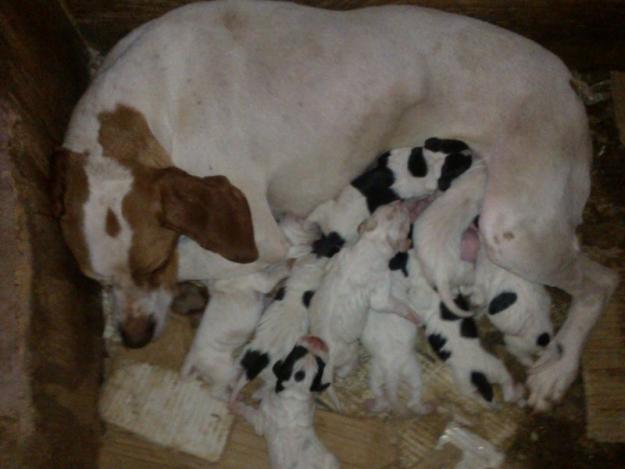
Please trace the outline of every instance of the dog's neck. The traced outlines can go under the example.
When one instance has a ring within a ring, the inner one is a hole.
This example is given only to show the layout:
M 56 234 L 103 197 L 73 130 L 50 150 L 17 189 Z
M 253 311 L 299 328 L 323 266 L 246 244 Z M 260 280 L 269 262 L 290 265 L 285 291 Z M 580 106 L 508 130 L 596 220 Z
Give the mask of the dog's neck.
M 271 408 L 272 413 L 281 424 L 288 422 L 285 426 L 290 426 L 309 427 L 313 425 L 314 411 L 315 404 L 312 393 L 305 393 L 286 389 L 278 393 L 270 392 L 266 398 L 266 405 Z

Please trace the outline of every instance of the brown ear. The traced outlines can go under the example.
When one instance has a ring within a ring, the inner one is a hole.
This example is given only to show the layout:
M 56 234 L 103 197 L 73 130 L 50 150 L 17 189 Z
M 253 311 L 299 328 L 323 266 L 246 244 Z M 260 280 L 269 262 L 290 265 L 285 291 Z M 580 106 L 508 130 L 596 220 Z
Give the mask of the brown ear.
M 171 167 L 161 170 L 158 181 L 162 206 L 162 222 L 164 226 L 192 238 L 204 248 L 217 253 L 231 261 L 241 263 L 253 262 L 259 257 L 255 242 L 250 208 L 243 193 L 229 182 L 225 176 L 214 176 L 202 178 L 193 176 L 179 169 Z

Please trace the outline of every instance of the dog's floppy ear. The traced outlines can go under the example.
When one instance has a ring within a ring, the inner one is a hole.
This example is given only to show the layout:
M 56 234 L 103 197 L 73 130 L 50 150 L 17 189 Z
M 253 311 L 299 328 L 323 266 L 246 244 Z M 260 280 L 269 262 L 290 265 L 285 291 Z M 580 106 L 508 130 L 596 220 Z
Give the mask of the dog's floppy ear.
M 160 170 L 158 180 L 162 209 L 162 225 L 189 237 L 206 249 L 217 253 L 231 261 L 241 263 L 254 262 L 258 257 L 258 251 L 255 243 L 251 213 L 247 200 L 241 191 L 230 183 L 226 176 L 195 177 L 177 168 L 170 167 Z
M 315 358 L 318 367 L 317 372 L 311 384 L 310 389 L 311 392 L 316 392 L 320 393 L 329 387 L 331 383 L 328 382 L 324 383 L 322 382 L 325 368 L 325 363 L 320 357 L 316 356 Z

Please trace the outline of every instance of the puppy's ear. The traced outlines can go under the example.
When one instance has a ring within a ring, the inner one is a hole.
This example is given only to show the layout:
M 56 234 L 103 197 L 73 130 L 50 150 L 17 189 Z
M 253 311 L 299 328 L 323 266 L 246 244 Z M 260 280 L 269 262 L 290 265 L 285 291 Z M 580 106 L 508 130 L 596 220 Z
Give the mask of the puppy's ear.
M 373 217 L 369 217 L 358 226 L 358 234 L 361 235 L 365 233 L 366 232 L 373 231 L 377 226 L 377 222 Z
M 283 360 L 279 360 L 273 365 L 272 370 L 275 376 L 280 380 L 283 376 Z
M 325 368 L 325 363 L 320 357 L 316 356 L 315 358 L 317 363 L 317 368 L 318 366 L 317 372 L 311 384 L 310 389 L 311 392 L 318 392 L 320 393 L 327 389 L 330 385 L 329 381 L 325 383 L 322 382 Z
M 254 262 L 258 257 L 258 251 L 255 243 L 251 213 L 247 200 L 241 191 L 230 183 L 226 176 L 214 176 L 202 178 L 193 176 L 177 168 L 170 167 L 161 170 L 157 180 L 162 209 L 162 223 L 165 227 L 176 231 L 193 239 L 204 248 L 217 253 L 231 261 L 241 263 Z

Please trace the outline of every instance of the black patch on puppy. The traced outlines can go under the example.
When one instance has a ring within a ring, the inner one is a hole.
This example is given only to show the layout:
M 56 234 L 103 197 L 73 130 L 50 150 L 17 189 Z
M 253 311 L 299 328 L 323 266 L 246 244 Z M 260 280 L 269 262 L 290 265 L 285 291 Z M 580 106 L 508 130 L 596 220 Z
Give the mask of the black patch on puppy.
M 399 199 L 399 197 L 391 187 L 395 181 L 395 177 L 392 170 L 387 167 L 388 159 L 390 153 L 387 152 L 378 158 L 378 165 L 354 179 L 350 184 L 355 188 L 366 198 L 368 210 L 372 213 L 380 206 L 385 205 Z
M 479 223 L 480 215 L 478 215 L 474 218 L 473 223 L 477 229 L 478 227 L 479 229 Z
M 473 318 L 463 318 L 461 322 L 460 329 L 460 333 L 462 337 L 469 338 L 478 338 L 478 331 L 476 323 Z
M 404 276 L 408 278 L 407 266 L 408 256 L 408 252 L 399 252 L 392 258 L 391 258 L 388 265 L 390 270 L 394 271 L 401 270 Z
M 305 307 L 309 309 L 310 303 L 315 292 L 314 290 L 308 290 L 303 293 L 302 297 L 302 301 Z
M 459 308 L 464 311 L 469 311 L 470 307 L 469 303 L 467 299 L 464 295 L 459 294 L 454 298 L 454 302 L 458 308 Z
M 445 361 L 451 356 L 451 352 L 444 350 L 443 349 L 447 341 L 442 335 L 438 334 L 430 334 L 428 337 L 428 341 L 431 347 L 436 354 L 441 360 Z
M 503 311 L 509 307 L 517 301 L 517 294 L 513 292 L 504 292 L 497 295 L 489 304 L 488 313 L 492 315 L 496 314 Z
M 454 321 L 462 319 L 462 318 L 458 316 L 448 309 L 446 305 L 441 301 L 440 304 L 440 313 L 441 319 L 448 321 Z
M 550 342 L 551 338 L 549 333 L 546 332 L 539 335 L 536 340 L 536 344 L 541 347 L 546 347 Z
M 462 141 L 455 139 L 442 139 L 433 137 L 426 140 L 424 144 L 425 148 L 433 152 L 441 152 L 449 154 L 454 153 L 458 153 L 469 149 L 467 145 Z
M 424 177 L 428 174 L 428 169 L 426 161 L 423 155 L 423 149 L 420 147 L 416 147 L 412 149 L 412 150 L 408 160 L 408 168 L 411 174 L 415 177 Z
M 318 258 L 323 257 L 331 258 L 332 257 L 341 250 L 345 243 L 345 241 L 340 234 L 333 231 L 326 235 L 325 234 L 320 238 L 312 243 L 312 251 Z
M 275 363 L 272 369 L 277 379 L 275 391 L 278 393 L 284 389 L 283 382 L 288 381 L 291 377 L 295 362 L 305 356 L 309 352 L 306 348 L 297 344 L 287 356 L 284 361 L 280 360 Z
M 285 286 L 281 286 L 276 292 L 274 296 L 274 301 L 281 301 L 284 297 L 286 292 L 286 288 Z
M 303 370 L 299 370 L 299 371 L 295 373 L 294 378 L 296 382 L 301 382 L 305 377 L 305 373 Z
M 323 374 L 325 367 L 325 363 L 320 357 L 316 356 L 315 357 L 318 367 L 317 372 L 311 384 L 310 391 L 313 392 L 322 392 L 330 386 L 330 383 L 323 383 L 322 385 L 322 380 Z
M 268 366 L 270 360 L 269 356 L 266 352 L 262 353 L 256 350 L 247 350 L 240 362 L 240 364 L 245 371 L 248 381 L 253 380 L 264 368 Z
M 470 154 L 458 153 L 453 153 L 446 157 L 441 172 L 438 182 L 438 189 L 441 191 L 446 191 L 451 185 L 453 181 L 471 167 L 472 161 L 472 157 Z
M 476 388 L 479 394 L 488 402 L 492 402 L 494 394 L 492 386 L 484 374 L 478 371 L 472 371 L 471 374 L 471 382 Z

